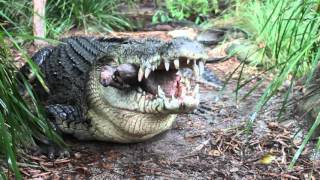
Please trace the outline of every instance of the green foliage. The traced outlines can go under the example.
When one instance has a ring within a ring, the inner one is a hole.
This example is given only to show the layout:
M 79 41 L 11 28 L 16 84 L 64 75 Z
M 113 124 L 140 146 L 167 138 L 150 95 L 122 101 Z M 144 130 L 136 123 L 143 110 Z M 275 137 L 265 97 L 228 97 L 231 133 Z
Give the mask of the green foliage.
M 318 126 L 319 128 L 320 122 L 320 114 L 319 112 L 315 121 L 309 130 L 302 143 L 297 151 L 294 156 L 289 166 L 289 169 L 292 169 L 295 163 L 300 155 L 303 151 L 305 146 L 308 142 L 316 130 Z M 320 141 L 318 141 L 318 145 L 319 143 Z M 318 148 L 317 148 L 318 150 L 320 149 Z
M 48 0 L 46 6 L 46 24 L 48 37 L 55 38 L 62 33 L 67 31 L 74 27 L 88 31 L 98 31 L 102 32 L 111 31 L 114 29 L 119 30 L 131 29 L 132 25 L 128 19 L 117 13 L 119 3 L 120 5 L 121 0 L 97 0 L 93 1 L 83 0 Z M 0 0 L 0 23 L 12 32 L 20 34 L 32 34 L 32 16 L 33 12 L 32 1 L 24 0 Z
M 174 20 L 184 20 L 188 19 L 193 21 L 197 23 L 198 24 L 202 22 L 205 18 L 205 17 L 218 12 L 219 11 L 218 4 L 218 0 L 166 0 L 165 3 L 165 10 L 158 10 L 154 16 L 152 20 L 153 23 L 164 22 L 166 22 Z
M 32 32 L 32 1 L 18 0 L 0 0 L 0 24 L 5 27 L 9 30 L 20 34 L 24 34 L 27 32 Z
M 157 10 L 155 14 L 153 15 L 152 19 L 152 23 L 168 22 L 170 22 L 174 20 L 175 19 L 171 18 L 167 12 L 163 10 Z
M 101 0 L 92 1 L 84 0 L 69 0 L 71 1 L 61 0 L 56 1 L 54 0 L 48 0 L 47 5 L 46 13 L 48 24 L 53 27 L 56 27 L 56 31 L 59 34 L 62 29 L 68 30 L 74 26 L 82 28 L 87 31 L 99 31 L 103 32 L 107 31 L 111 31 L 114 29 L 121 30 L 130 29 L 132 25 L 129 22 L 126 18 L 117 13 L 118 9 L 119 0 L 107 0 L 109 1 Z
M 282 1 L 269 0 L 263 1 L 256 0 L 241 4 L 236 15 L 241 15 L 242 23 L 243 27 L 254 33 L 253 40 L 258 44 L 263 46 L 262 50 L 265 57 L 267 54 L 270 58 L 252 58 L 251 64 L 260 64 L 268 71 L 272 71 L 274 76 L 272 80 L 257 103 L 255 110 L 248 123 L 248 127 L 251 128 L 253 122 L 256 118 L 257 114 L 270 99 L 276 94 L 278 89 L 283 85 L 287 79 L 291 80 L 288 91 L 284 94 L 284 100 L 278 118 L 280 118 L 287 105 L 289 100 L 289 96 L 292 91 L 295 80 L 302 76 L 306 76 L 311 77 L 313 71 L 318 65 L 320 57 L 320 1 L 311 0 L 299 1 L 290 0 Z M 294 157 L 290 167 L 292 167 L 305 145 L 308 141 L 316 128 L 319 124 L 319 116 L 305 138 L 301 146 Z M 239 83 L 237 90 L 256 78 Z M 261 78 L 257 83 L 258 87 L 265 79 Z
M 243 22 L 242 23 L 244 27 L 254 33 L 254 38 L 257 43 L 263 45 L 266 53 L 272 57 L 267 61 L 264 59 L 255 59 L 254 64 L 261 64 L 267 68 L 280 64 L 283 64 L 283 66 L 277 66 L 276 70 L 281 70 L 284 65 L 294 63 L 300 65 L 297 69 L 297 75 L 300 76 L 304 74 L 310 70 L 311 61 L 310 53 L 312 54 L 313 44 L 318 40 L 319 34 L 318 30 L 319 26 L 319 13 L 316 12 L 316 8 L 317 2 L 313 0 L 301 1 L 288 0 L 283 1 L 266 0 L 268 1 L 253 1 L 242 4 L 238 14 L 241 14 Z M 292 74 L 292 69 L 288 72 Z
M 43 112 L 43 108 L 38 103 L 35 95 L 32 90 L 31 86 L 26 78 L 20 73 L 17 70 L 13 63 L 13 59 L 8 46 L 8 41 L 17 49 L 24 54 L 10 34 L 1 26 L 0 26 L 9 39 L 4 40 L 3 32 L 0 35 L 0 78 L 1 76 L 0 86 L 0 154 L 4 155 L 7 165 L 14 173 L 17 179 L 21 179 L 21 177 L 16 160 L 16 155 L 19 151 L 20 148 L 30 147 L 34 145 L 34 138 L 43 138 L 44 134 L 50 140 L 59 145 L 64 146 L 62 139 L 54 132 L 46 120 Z M 39 75 L 36 65 L 30 60 L 28 62 L 32 68 L 32 72 L 36 74 L 41 83 L 43 81 Z M 25 96 L 30 97 L 28 102 L 20 93 L 22 87 L 26 89 Z M 3 172 L 0 175 L 3 176 Z
M 251 17 L 261 17 L 255 22 L 262 21 L 261 26 L 256 25 L 260 31 L 260 35 L 256 37 L 258 41 L 262 41 L 266 45 L 265 50 L 269 50 L 271 53 L 273 61 L 268 62 L 269 64 L 265 63 L 266 67 L 273 67 L 276 73 L 275 78 L 268 87 L 257 106 L 257 110 L 260 110 L 263 105 L 275 94 L 277 90 L 290 75 L 292 80 L 305 74 L 310 73 L 319 60 L 319 59 L 316 55 L 319 51 L 320 31 L 319 33 L 320 25 L 320 16 L 319 12 L 316 12 L 317 2 L 311 0 L 305 1 L 290 1 L 290 6 L 288 6 L 288 2 L 284 3 L 284 1 L 274 1 L 268 0 L 269 3 L 267 7 L 260 6 L 260 10 L 264 10 L 266 11 L 258 12 L 264 15 L 255 14 Z M 265 9 L 269 6 L 274 8 L 268 11 Z M 255 7 L 258 9 L 259 5 Z M 258 61 L 262 59 L 257 59 Z

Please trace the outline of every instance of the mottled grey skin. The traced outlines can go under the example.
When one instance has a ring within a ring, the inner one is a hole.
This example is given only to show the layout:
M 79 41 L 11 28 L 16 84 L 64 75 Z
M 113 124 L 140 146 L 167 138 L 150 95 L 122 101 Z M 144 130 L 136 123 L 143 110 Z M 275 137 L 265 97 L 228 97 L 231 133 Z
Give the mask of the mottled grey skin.
M 92 139 L 125 143 L 139 142 L 150 138 L 170 128 L 177 114 L 191 112 L 199 105 L 198 87 L 194 90 L 184 87 L 184 81 L 180 76 L 176 75 L 177 69 L 184 67 L 193 67 L 197 73 L 203 66 L 203 61 L 207 58 L 207 54 L 199 43 L 184 38 L 174 39 L 167 42 L 154 39 L 135 40 L 131 39 L 112 38 L 71 37 L 62 39 L 62 43 L 55 47 L 40 51 L 32 57 L 39 64 L 50 92 L 46 93 L 37 82 L 35 86 L 35 90 L 46 107 L 48 117 L 60 132 L 74 135 L 77 139 Z

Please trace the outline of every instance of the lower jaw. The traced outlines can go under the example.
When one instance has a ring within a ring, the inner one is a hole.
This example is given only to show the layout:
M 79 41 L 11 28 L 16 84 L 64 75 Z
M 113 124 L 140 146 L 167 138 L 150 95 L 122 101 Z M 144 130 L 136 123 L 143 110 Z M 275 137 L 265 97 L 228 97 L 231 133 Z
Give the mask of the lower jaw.
M 146 95 L 144 95 L 133 90 L 131 90 L 128 92 L 120 91 L 115 88 L 111 87 L 104 87 L 100 86 L 99 95 L 100 93 L 99 99 L 100 103 L 96 105 L 91 105 L 92 107 L 97 106 L 101 106 L 101 104 L 104 104 L 115 109 L 119 109 L 121 111 L 130 111 L 134 113 L 149 114 L 152 116 L 156 116 L 159 114 L 163 115 L 174 114 L 188 113 L 197 108 L 199 101 L 199 97 L 186 96 L 183 99 L 179 98 L 173 98 L 175 99 L 164 97 L 166 98 L 159 97 L 155 98 L 151 98 Z
M 93 110 L 89 111 L 89 115 L 92 120 L 92 129 L 95 130 L 93 135 L 96 139 L 105 141 L 109 141 L 121 143 L 132 143 L 144 141 L 149 139 L 171 128 L 173 123 L 176 119 L 176 115 L 170 114 L 157 114 L 159 115 L 151 114 L 147 114 L 128 111 L 110 108 L 109 110 L 104 113 L 97 113 Z

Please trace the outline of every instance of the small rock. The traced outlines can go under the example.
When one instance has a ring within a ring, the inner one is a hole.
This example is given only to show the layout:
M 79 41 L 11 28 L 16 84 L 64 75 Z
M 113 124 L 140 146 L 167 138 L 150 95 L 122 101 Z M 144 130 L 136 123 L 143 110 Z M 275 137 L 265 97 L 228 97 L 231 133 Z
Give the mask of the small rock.
M 271 129 L 275 129 L 279 127 L 279 123 L 277 122 L 272 122 L 268 123 L 268 128 Z
M 74 155 L 74 156 L 76 159 L 80 159 L 82 156 L 80 152 L 76 152 Z
M 211 156 L 213 156 L 217 157 L 221 156 L 221 155 L 220 151 L 213 149 L 215 150 L 211 150 L 207 153 Z
M 235 172 L 239 171 L 239 168 L 235 167 L 234 167 L 230 169 L 230 172 Z
M 219 111 L 219 115 L 227 115 L 228 112 L 224 109 L 222 109 Z

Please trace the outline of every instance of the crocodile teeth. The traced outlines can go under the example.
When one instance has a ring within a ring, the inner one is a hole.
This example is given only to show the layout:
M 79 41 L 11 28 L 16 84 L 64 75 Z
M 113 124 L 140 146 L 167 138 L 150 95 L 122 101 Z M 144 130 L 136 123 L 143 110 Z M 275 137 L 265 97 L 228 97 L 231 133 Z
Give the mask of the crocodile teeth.
M 198 96 L 199 94 L 200 89 L 199 84 L 196 84 L 196 85 L 193 91 L 192 95 L 194 96 Z
M 138 81 L 141 82 L 144 75 L 143 67 L 142 69 L 140 66 L 138 74 Z
M 168 62 L 166 62 L 164 63 L 166 71 L 169 71 L 170 65 L 170 63 Z
M 174 65 L 176 69 L 179 69 L 179 60 L 177 59 L 175 60 L 174 61 Z
M 201 61 L 199 63 L 199 70 L 200 76 L 204 71 L 204 63 L 205 62 Z
M 137 91 L 137 92 L 142 93 L 143 91 L 140 86 L 139 88 L 138 86 Z
M 193 72 L 197 80 L 198 79 L 199 79 L 200 72 L 198 71 L 200 71 L 198 65 L 196 64 L 196 60 L 194 60 L 193 68 Z
M 158 93 L 159 97 L 164 98 L 165 98 L 165 94 L 163 90 L 161 88 L 159 84 L 158 87 Z
M 151 70 L 152 69 L 146 68 L 145 73 L 145 75 L 144 73 L 146 80 L 150 74 Z
M 172 93 L 171 99 L 174 100 L 175 98 L 175 97 Z
M 156 71 L 154 70 L 158 67 L 155 66 L 152 66 L 152 71 Z
M 190 62 L 190 59 L 187 59 L 187 64 L 191 63 Z

